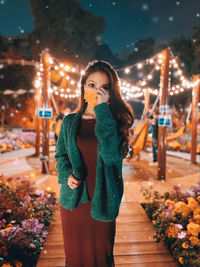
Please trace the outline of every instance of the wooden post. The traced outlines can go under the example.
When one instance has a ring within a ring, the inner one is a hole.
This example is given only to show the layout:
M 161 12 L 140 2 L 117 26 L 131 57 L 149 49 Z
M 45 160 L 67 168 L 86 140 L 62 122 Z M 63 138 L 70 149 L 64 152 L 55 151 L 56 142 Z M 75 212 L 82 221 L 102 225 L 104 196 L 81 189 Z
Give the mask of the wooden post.
M 192 108 L 192 133 L 191 150 L 191 163 L 195 164 L 196 162 L 196 157 L 197 139 L 197 134 L 198 116 L 198 103 L 200 100 L 200 75 L 194 75 L 194 84 L 193 91 Z
M 169 72 L 170 68 L 169 67 L 171 52 L 169 48 L 166 49 L 162 51 L 162 56 L 163 60 L 161 68 L 160 87 L 160 105 L 168 105 L 168 90 L 170 86 Z M 165 126 L 159 126 L 158 137 L 158 172 L 157 174 L 158 180 L 165 180 L 166 170 L 166 133 L 167 127 Z
M 145 103 L 144 107 L 145 113 L 149 110 L 150 100 L 150 93 L 148 88 L 146 88 L 145 93 Z
M 42 94 L 43 98 L 42 101 L 42 107 L 44 108 L 48 108 L 49 106 L 49 94 L 48 92 L 50 80 L 50 61 L 49 63 L 50 54 L 46 52 L 43 52 L 42 54 L 43 74 L 43 79 Z M 46 165 L 44 161 L 42 161 L 42 173 L 48 173 L 46 166 L 49 170 L 49 119 L 47 118 L 42 118 L 43 132 L 43 136 L 42 153 L 43 157 L 46 157 L 45 161 L 46 161 Z
M 40 127 L 38 114 L 39 108 L 39 93 L 40 87 L 36 86 L 35 89 L 35 132 L 36 136 L 35 141 L 35 155 L 37 158 L 40 154 Z

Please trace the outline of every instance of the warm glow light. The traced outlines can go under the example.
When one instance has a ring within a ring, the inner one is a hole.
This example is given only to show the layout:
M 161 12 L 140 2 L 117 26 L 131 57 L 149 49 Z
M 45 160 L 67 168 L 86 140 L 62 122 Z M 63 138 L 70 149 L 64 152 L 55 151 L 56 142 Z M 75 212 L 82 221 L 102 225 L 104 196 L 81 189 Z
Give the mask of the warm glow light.
M 125 71 L 125 73 L 128 73 L 126 74 L 130 73 L 130 69 L 128 68 L 126 68 Z
M 67 64 L 64 68 L 67 72 L 70 68 Z
M 76 83 L 72 80 L 70 83 L 73 85 Z
M 48 61 L 50 64 L 53 64 L 53 60 L 51 56 L 50 58 L 49 56 Z
M 142 86 L 146 85 L 146 83 L 147 82 L 143 81 L 141 83 Z
M 137 64 L 137 68 L 140 69 L 142 69 L 143 66 L 142 63 L 138 63 L 140 64 Z
M 64 76 L 64 72 L 62 71 L 60 71 L 60 76 L 64 77 L 62 76 Z
M 35 83 L 35 87 L 38 88 L 39 88 L 41 84 L 39 80 L 36 80 Z

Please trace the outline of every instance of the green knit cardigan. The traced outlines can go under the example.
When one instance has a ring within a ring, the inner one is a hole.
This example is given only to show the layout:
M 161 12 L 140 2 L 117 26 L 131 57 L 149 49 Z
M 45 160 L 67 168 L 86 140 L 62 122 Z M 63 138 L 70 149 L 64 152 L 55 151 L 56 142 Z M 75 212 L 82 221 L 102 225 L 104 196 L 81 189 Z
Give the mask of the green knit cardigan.
M 91 216 L 95 219 L 101 221 L 113 221 L 118 216 L 121 200 L 123 195 L 124 187 L 122 173 L 122 169 L 123 157 L 120 152 L 122 143 L 122 136 L 118 133 L 116 120 L 114 118 L 107 103 L 102 103 L 95 106 L 94 109 L 96 116 L 95 134 L 98 139 L 97 166 L 96 167 L 96 181 L 94 194 L 91 205 Z M 79 149 L 76 143 L 76 136 L 81 117 L 85 109 L 85 107 L 78 112 L 66 115 L 63 119 L 59 136 L 57 141 L 55 158 L 57 161 L 56 166 L 58 173 L 58 183 L 61 184 L 60 191 L 59 202 L 65 209 L 72 210 L 82 203 L 87 203 L 92 200 L 89 198 L 86 181 L 87 173 L 87 169 Z M 76 179 L 82 179 L 82 183 L 77 188 L 72 189 L 67 185 L 67 180 L 72 171 Z

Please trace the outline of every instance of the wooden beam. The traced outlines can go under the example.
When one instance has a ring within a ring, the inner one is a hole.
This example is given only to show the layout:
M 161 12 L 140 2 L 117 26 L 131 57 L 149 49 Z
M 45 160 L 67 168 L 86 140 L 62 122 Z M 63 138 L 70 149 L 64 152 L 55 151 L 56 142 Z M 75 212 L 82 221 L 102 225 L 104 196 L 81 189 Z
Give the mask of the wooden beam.
M 196 158 L 197 140 L 197 134 L 198 116 L 198 102 L 200 102 L 200 75 L 194 75 L 194 85 L 193 90 L 192 107 L 192 133 L 191 150 L 191 163 L 195 164 L 196 162 Z
M 163 59 L 163 61 L 161 67 L 160 87 L 160 101 L 159 105 L 168 105 L 168 91 L 170 86 L 169 79 L 169 66 L 171 54 L 171 52 L 169 48 L 166 49 L 161 52 Z M 158 135 L 158 175 L 157 173 L 158 180 L 165 180 L 166 172 L 166 135 L 167 127 L 165 126 L 159 126 Z

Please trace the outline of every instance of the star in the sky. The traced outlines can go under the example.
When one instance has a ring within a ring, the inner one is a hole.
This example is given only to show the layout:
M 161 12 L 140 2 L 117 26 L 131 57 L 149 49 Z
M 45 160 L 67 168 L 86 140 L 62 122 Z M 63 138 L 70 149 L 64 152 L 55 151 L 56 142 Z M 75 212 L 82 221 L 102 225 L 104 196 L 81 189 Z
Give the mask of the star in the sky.
M 143 4 L 142 7 L 142 9 L 146 11 L 147 9 L 148 11 L 149 7 L 147 4 Z
M 154 21 L 156 24 L 159 20 L 159 17 L 155 16 L 152 18 L 153 23 Z

